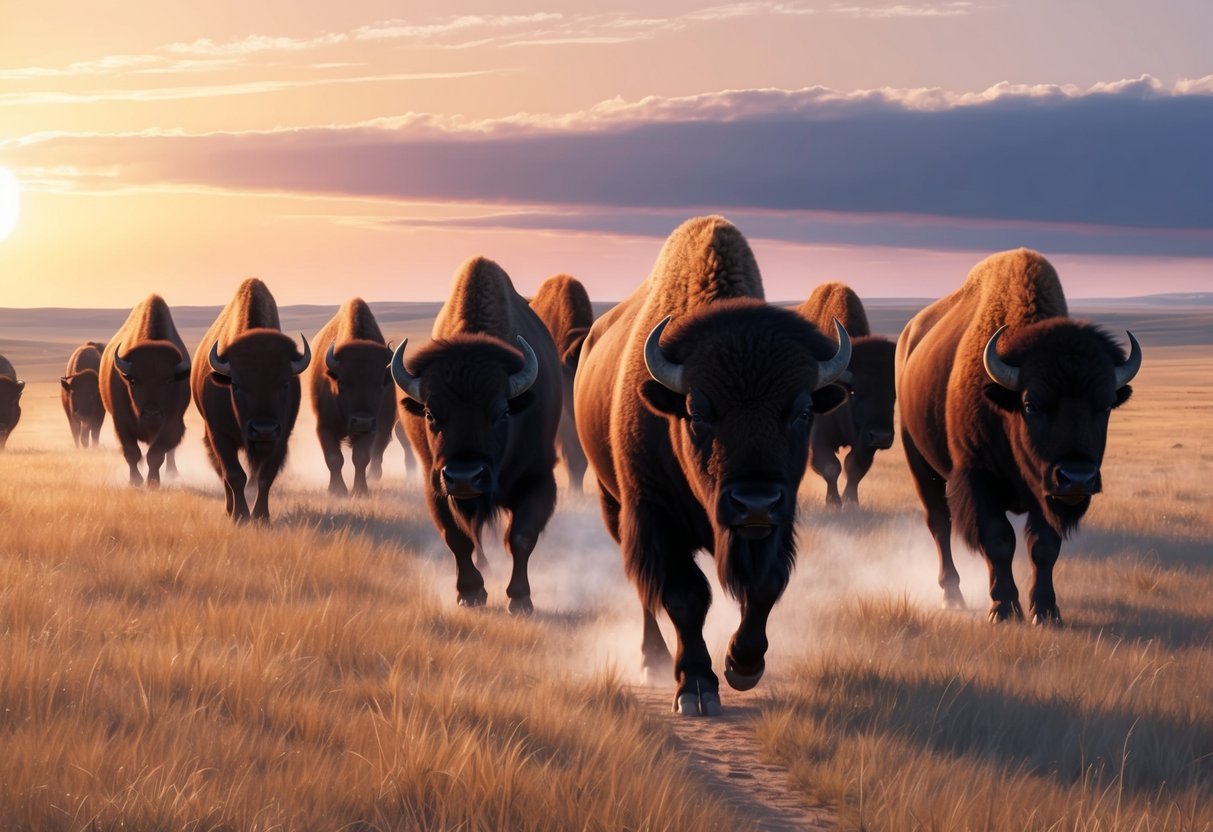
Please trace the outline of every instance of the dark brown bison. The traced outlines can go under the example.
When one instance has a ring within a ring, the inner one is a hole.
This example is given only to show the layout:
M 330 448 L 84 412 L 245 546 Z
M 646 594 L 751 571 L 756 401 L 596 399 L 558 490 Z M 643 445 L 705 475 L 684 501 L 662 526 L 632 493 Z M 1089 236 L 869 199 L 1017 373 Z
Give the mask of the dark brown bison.
M 830 282 L 816 288 L 805 302 L 795 309 L 798 313 L 824 331 L 837 319 L 851 336 L 852 353 L 846 381 L 851 396 L 842 407 L 815 420 L 810 441 L 810 465 L 827 483 L 826 503 L 858 502 L 857 486 L 871 467 L 876 451 L 891 448 L 894 436 L 894 413 L 895 393 L 894 372 L 895 344 L 884 337 L 873 336 L 861 301 L 853 290 L 840 282 Z M 845 490 L 839 495 L 838 480 L 844 467 L 847 477 Z M 843 446 L 851 449 L 840 467 L 837 451 Z
M 456 559 L 458 603 L 477 607 L 487 601 L 483 578 L 472 559 L 484 525 L 501 509 L 511 515 L 505 541 L 514 565 L 507 591 L 510 613 L 532 612 L 527 563 L 556 503 L 555 438 L 561 410 L 561 371 L 556 349 L 544 324 L 515 290 L 507 274 L 494 261 L 473 257 L 458 270 L 450 296 L 433 324 L 433 342 L 410 357 L 411 369 L 405 369 L 405 341 L 395 351 L 390 368 L 402 395 L 399 416 L 423 470 L 428 472 L 427 501 L 434 521 Z
M 100 430 L 104 420 L 105 412 L 99 389 L 99 372 L 103 345 L 96 342 L 88 342 L 74 351 L 68 361 L 65 374 L 61 379 L 61 400 L 76 447 L 89 447 L 91 437 L 94 447 L 98 443 Z
M 587 461 L 577 434 L 574 414 L 573 383 L 582 344 L 593 322 L 593 313 L 589 297 L 583 285 L 570 275 L 558 274 L 544 281 L 530 302 L 532 308 L 548 328 L 560 356 L 563 373 L 563 408 L 558 435 L 558 453 L 568 473 L 570 489 L 579 494 L 582 490 Z
M 735 689 L 746 690 L 757 684 L 765 668 L 767 616 L 787 585 L 795 556 L 796 493 L 806 468 L 810 431 L 816 415 L 835 409 L 848 393 L 833 382 L 843 374 L 851 354 L 847 334 L 837 325 L 837 345 L 796 313 L 764 304 L 762 280 L 748 242 L 734 226 L 718 216 L 688 220 L 669 237 L 650 276 L 633 294 L 596 321 L 583 345 L 575 386 L 578 432 L 598 482 L 606 527 L 621 546 L 625 568 L 643 604 L 645 669 L 669 667 L 670 656 L 653 614 L 663 606 L 677 632 L 675 711 L 684 714 L 720 714 L 719 684 L 701 631 L 711 599 L 709 585 L 694 559 L 699 549 L 713 552 L 721 585 L 739 600 L 743 618 L 728 647 L 724 676 Z
M 281 331 L 277 305 L 267 287 L 258 279 L 246 279 L 206 333 L 196 351 L 191 376 L 192 396 L 205 424 L 207 446 L 212 462 L 225 485 L 227 514 L 238 522 L 251 516 L 244 492 L 248 478 L 237 454 L 243 450 L 258 490 L 252 513 L 254 519 L 269 520 L 269 491 L 285 460 L 288 440 L 298 415 L 301 393 L 299 375 L 307 368 L 312 355 L 305 337 L 301 354 L 292 339 Z
M 161 297 L 153 294 L 133 308 L 126 321 L 103 349 L 99 371 L 101 399 L 113 422 L 115 433 L 129 467 L 129 479 L 132 486 L 144 484 L 138 467 L 142 457 L 140 442 L 147 444 L 147 484 L 152 489 L 160 484 L 160 468 L 167 458 L 169 474 L 176 474 L 173 455 L 185 432 L 184 415 L 189 403 L 190 360 L 188 351 L 175 326 L 169 307 Z
M 21 415 L 20 399 L 26 382 L 18 380 L 15 369 L 9 360 L 0 354 L 0 450 L 4 449 L 10 434 L 17 424 Z
M 1101 486 L 1100 472 L 1110 412 L 1131 396 L 1130 381 L 1141 367 L 1141 350 L 1131 334 L 1128 359 L 1110 337 L 1092 325 L 1070 319 L 1059 279 L 1052 266 L 1039 253 L 1023 249 L 995 254 L 975 266 L 961 288 L 918 313 L 905 328 L 897 345 L 897 381 L 905 452 L 939 552 L 939 580 L 948 607 L 964 606 L 950 547 L 953 517 L 965 542 L 985 555 L 990 573 L 991 621 L 1023 616 L 1012 569 L 1016 535 L 1006 512 L 1027 513 L 1025 536 L 1035 572 L 1029 606 L 1035 623 L 1060 623 L 1052 576 L 1062 540 L 1075 528 Z
M 341 446 L 342 440 L 349 441 L 354 468 L 353 494 L 367 495 L 367 469 L 369 464 L 380 472 L 383 453 L 391 438 L 395 417 L 395 400 L 389 368 L 391 352 L 369 307 L 360 297 L 346 302 L 317 335 L 314 342 L 317 353 L 324 356 L 324 362 L 314 362 L 309 371 L 309 390 L 317 424 L 317 433 L 330 474 L 329 492 L 342 495 L 348 494 L 342 475 L 344 460 Z

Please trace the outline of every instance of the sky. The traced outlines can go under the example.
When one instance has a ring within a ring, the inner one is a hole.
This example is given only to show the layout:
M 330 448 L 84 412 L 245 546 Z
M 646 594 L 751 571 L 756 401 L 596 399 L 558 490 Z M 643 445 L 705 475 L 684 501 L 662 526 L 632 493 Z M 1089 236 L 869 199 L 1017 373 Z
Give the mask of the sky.
M 20 218 L 0 247 L 0 306 L 130 306 L 155 291 L 174 304 L 223 304 L 245 276 L 262 277 L 282 304 L 443 299 L 459 263 L 478 254 L 500 262 L 523 294 L 559 271 L 579 277 L 597 300 L 621 299 L 646 276 L 668 232 L 690 216 L 718 212 L 738 225 L 755 249 L 769 300 L 803 300 L 820 281 L 844 280 L 865 297 L 936 297 L 957 287 L 973 264 L 994 251 L 1026 245 L 1051 258 L 1071 298 L 1213 290 L 1213 5 L 1203 0 L 1032 0 L 917 2 L 539 2 L 209 2 L 0 2 L 0 163 L 20 182 Z

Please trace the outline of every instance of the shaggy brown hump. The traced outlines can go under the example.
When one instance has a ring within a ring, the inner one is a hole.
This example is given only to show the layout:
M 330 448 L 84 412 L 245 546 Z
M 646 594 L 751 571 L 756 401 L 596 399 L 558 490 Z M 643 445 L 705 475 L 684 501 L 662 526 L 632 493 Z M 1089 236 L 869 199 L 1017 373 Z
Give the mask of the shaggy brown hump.
M 723 217 L 714 215 L 690 219 L 678 227 L 666 241 L 648 278 L 648 306 L 678 317 L 682 314 L 720 300 L 739 298 L 765 299 L 760 271 L 750 246 L 740 231 Z
M 833 321 L 836 317 L 852 338 L 868 336 L 872 334 L 866 312 L 858 295 L 844 283 L 833 281 L 817 286 L 805 302 L 794 310 L 824 333 L 834 333 Z
M 470 259 L 461 266 L 453 281 L 450 297 L 435 320 L 432 332 L 433 339 L 448 338 L 459 333 L 481 333 L 512 341 L 512 334 L 518 330 L 513 319 L 513 299 L 526 303 L 515 291 L 506 272 L 494 261 L 478 256 Z
M 334 340 L 337 347 L 351 341 L 369 341 L 386 344 L 382 332 L 367 303 L 358 296 L 342 305 L 336 317 L 337 329 Z

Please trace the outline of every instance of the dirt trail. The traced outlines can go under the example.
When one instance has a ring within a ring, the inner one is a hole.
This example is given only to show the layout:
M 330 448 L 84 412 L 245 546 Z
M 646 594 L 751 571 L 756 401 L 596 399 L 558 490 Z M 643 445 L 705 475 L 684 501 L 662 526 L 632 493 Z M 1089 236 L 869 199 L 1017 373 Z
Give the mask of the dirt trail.
M 712 718 L 680 716 L 671 712 L 672 691 L 664 687 L 635 686 L 632 692 L 651 712 L 669 720 L 680 750 L 686 757 L 688 770 L 713 794 L 722 799 L 743 820 L 762 832 L 790 832 L 802 830 L 833 830 L 838 828 L 838 816 L 829 809 L 809 806 L 788 788 L 788 772 L 781 766 L 763 761 L 750 723 L 758 715 L 761 693 L 728 691 L 722 716 Z

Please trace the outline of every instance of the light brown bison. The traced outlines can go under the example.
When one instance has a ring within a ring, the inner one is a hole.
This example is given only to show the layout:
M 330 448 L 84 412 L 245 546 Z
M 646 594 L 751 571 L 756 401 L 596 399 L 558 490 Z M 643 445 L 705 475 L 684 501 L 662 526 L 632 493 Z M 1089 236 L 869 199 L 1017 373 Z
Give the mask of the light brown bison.
M 939 581 L 948 607 L 964 606 L 950 547 L 953 518 L 966 544 L 983 552 L 990 570 L 991 621 L 1023 616 L 1012 570 L 1016 536 L 1006 512 L 1027 513 L 1025 536 L 1035 572 L 1029 606 L 1035 623 L 1060 623 L 1052 575 L 1063 538 L 1075 528 L 1101 486 L 1100 472 L 1110 412 L 1131 396 L 1130 381 L 1141 367 L 1141 350 L 1131 334 L 1128 358 L 1109 336 L 1092 325 L 1071 320 L 1058 276 L 1047 260 L 1035 252 L 1023 249 L 995 254 L 975 266 L 961 288 L 918 313 L 905 328 L 897 345 L 897 381 L 904 449 L 940 555 Z
M 184 415 L 189 403 L 190 355 L 175 326 L 169 307 L 161 297 L 153 294 L 133 308 L 125 323 L 110 340 L 102 352 L 99 374 L 102 401 L 113 422 L 115 433 L 129 467 L 129 479 L 132 486 L 144 484 L 138 467 L 142 457 L 140 442 L 147 444 L 147 485 L 154 489 L 160 484 L 160 466 L 168 459 L 167 473 L 176 474 L 173 453 L 185 434 Z
M 15 368 L 8 359 L 0 354 L 0 450 L 4 449 L 10 434 L 19 421 L 21 414 L 20 401 L 26 382 L 18 380 Z
M 795 556 L 796 493 L 806 467 L 810 432 L 815 416 L 838 407 L 848 394 L 836 382 L 851 357 L 847 334 L 837 325 L 837 345 L 796 313 L 765 304 L 759 270 L 745 237 L 725 219 L 713 216 L 688 220 L 669 237 L 650 276 L 624 301 L 596 321 L 582 347 L 575 387 L 578 432 L 598 482 L 606 527 L 621 546 L 625 569 L 638 591 L 643 607 L 645 668 L 669 667 L 670 656 L 653 615 L 662 606 L 677 630 L 675 709 L 681 714 L 720 714 L 719 684 L 701 631 L 711 599 L 709 584 L 694 560 L 699 549 L 713 552 L 721 585 L 739 600 L 743 618 L 728 647 L 724 676 L 735 689 L 746 690 L 757 684 L 765 668 L 767 616 L 787 585 Z
M 367 469 L 371 464 L 373 478 L 381 473 L 382 456 L 391 436 L 396 417 L 394 393 L 389 367 L 391 352 L 369 307 L 360 297 L 346 302 L 317 335 L 314 342 L 317 352 L 324 356 L 324 361 L 314 363 L 309 370 L 309 390 L 317 424 L 317 433 L 330 474 L 329 492 L 342 495 L 348 494 L 342 475 L 344 459 L 341 447 L 342 440 L 349 441 L 354 467 L 353 494 L 368 494 Z
M 549 278 L 541 284 L 530 304 L 550 332 L 561 360 L 564 386 L 563 408 L 558 435 L 558 451 L 568 473 L 570 489 L 579 494 L 582 490 L 587 461 L 577 434 L 574 414 L 573 383 L 582 344 L 593 322 L 593 311 L 588 294 L 581 283 L 569 275 L 560 274 Z
M 268 288 L 259 279 L 246 279 L 204 336 L 195 353 L 191 382 L 194 402 L 202 416 L 212 463 L 225 484 L 227 514 L 238 522 L 251 516 L 244 492 L 248 478 L 239 458 L 239 452 L 245 452 L 251 474 L 259 486 L 251 517 L 258 520 L 269 520 L 269 491 L 285 460 L 289 437 L 298 415 L 301 393 L 299 376 L 309 365 L 312 351 L 302 335 L 303 351 L 299 353 L 293 340 L 281 331 L 278 308 Z
M 61 377 L 61 401 L 75 445 L 88 448 L 91 440 L 94 446 L 98 444 L 100 430 L 104 421 L 105 411 L 100 394 L 99 379 L 102 345 L 96 342 L 88 342 L 76 349 L 68 360 L 65 375 Z
M 810 441 L 810 465 L 827 483 L 826 503 L 858 502 L 857 486 L 871 467 L 876 451 L 891 448 L 894 436 L 894 410 L 895 394 L 894 371 L 895 345 L 889 339 L 872 335 L 864 307 L 855 292 L 843 283 L 831 282 L 817 287 L 795 311 L 825 331 L 834 319 L 842 323 L 851 338 L 852 352 L 846 381 L 851 396 L 840 408 L 815 420 Z M 839 495 L 838 481 L 844 466 L 847 477 L 845 490 Z M 851 449 L 840 467 L 837 452 L 843 446 Z
M 533 609 L 528 573 L 528 561 L 556 503 L 555 438 L 561 410 L 561 373 L 556 348 L 544 324 L 515 290 L 507 274 L 495 262 L 479 257 L 467 261 L 456 274 L 451 293 L 432 326 L 433 343 L 411 355 L 407 369 L 404 358 L 407 340 L 392 355 L 392 375 L 402 394 L 399 416 L 422 468 L 428 475 L 426 499 L 435 523 L 456 559 L 458 604 L 477 607 L 488 600 L 483 578 L 473 560 L 484 525 L 502 509 L 510 515 L 505 542 L 514 564 L 507 590 L 510 613 L 530 613 Z

